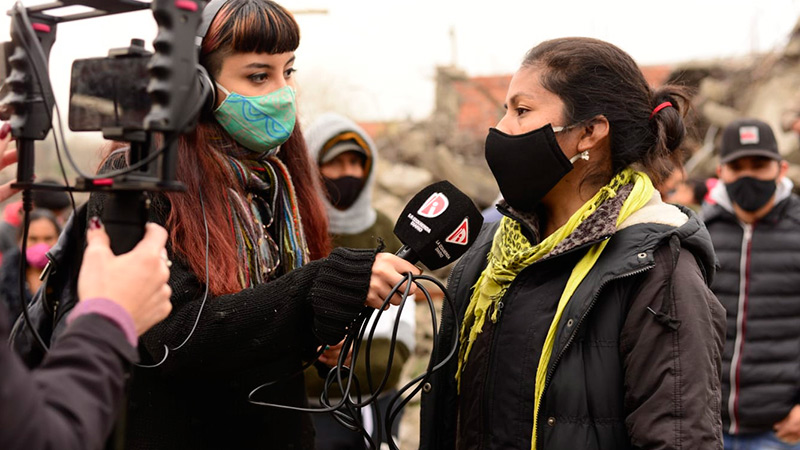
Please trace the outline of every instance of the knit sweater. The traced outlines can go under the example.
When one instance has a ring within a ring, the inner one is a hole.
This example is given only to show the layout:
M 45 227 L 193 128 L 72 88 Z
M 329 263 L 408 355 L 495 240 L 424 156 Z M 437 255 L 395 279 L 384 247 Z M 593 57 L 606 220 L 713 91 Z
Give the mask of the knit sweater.
M 122 431 L 126 441 L 125 449 L 189 449 L 314 448 L 314 432 L 308 414 L 250 404 L 247 397 L 256 387 L 272 381 L 276 382 L 256 392 L 253 399 L 265 403 L 300 406 L 306 403 L 301 367 L 319 345 L 338 343 L 363 311 L 376 250 L 335 249 L 327 258 L 315 261 L 266 283 L 228 295 L 209 296 L 204 305 L 205 286 L 178 253 L 169 251 L 172 264 L 169 283 L 173 292 L 171 299 L 173 308 L 169 316 L 142 336 L 138 346 L 142 365 L 154 365 L 165 359 L 157 368 L 135 367 L 128 384 L 128 406 L 115 432 Z M 37 293 L 30 312 L 34 326 L 46 340 L 55 339 L 63 332 L 65 319 L 76 303 L 74 282 L 80 265 L 88 217 L 102 216 L 107 195 L 94 193 L 87 205 L 77 211 L 54 249 L 55 267 L 46 282 L 47 299 Z M 22 323 L 15 331 L 15 346 L 29 366 L 41 360 L 41 354 Z M 162 196 L 152 198 L 149 221 L 164 225 L 170 206 Z M 105 169 L 114 169 L 119 159 L 111 158 Z M 212 259 L 209 271 L 217 270 Z
M 262 402 L 298 406 L 307 405 L 301 368 L 304 361 L 310 359 L 319 345 L 338 343 L 362 311 L 368 290 L 375 250 L 336 249 L 327 258 L 312 262 L 269 282 L 228 295 L 209 297 L 202 307 L 205 287 L 178 254 L 170 252 L 172 263 L 170 278 L 173 309 L 169 317 L 140 338 L 141 364 L 156 364 L 164 358 L 165 347 L 176 348 L 187 338 L 199 316 L 199 320 L 190 339 L 181 349 L 170 351 L 163 364 L 156 368 L 136 368 L 132 373 L 127 414 L 126 449 L 313 448 L 314 433 L 309 414 L 250 404 L 247 397 L 254 388 L 271 381 L 279 382 L 258 391 L 253 399 Z M 169 206 L 162 198 L 154 198 L 150 220 L 164 224 Z M 104 196 L 95 194 L 89 204 L 89 216 L 101 214 Z M 214 271 L 213 260 L 209 270 Z
M 233 294 L 209 299 L 206 303 L 196 330 L 185 346 L 170 353 L 163 365 L 155 369 L 134 369 L 129 406 L 127 440 L 129 449 L 216 448 L 309 448 L 313 446 L 313 429 L 306 414 L 250 405 L 247 400 L 248 393 L 261 384 L 278 379 L 282 381 L 259 392 L 255 399 L 263 402 L 304 406 L 305 402 L 302 374 L 298 374 L 304 357 L 310 357 L 319 343 L 333 344 L 340 341 L 349 325 L 361 310 L 366 296 L 374 251 L 337 249 L 328 258 L 310 263 L 271 282 Z M 170 284 L 173 290 L 173 311 L 167 319 L 142 337 L 143 361 L 153 363 L 163 358 L 165 344 L 174 348 L 186 338 L 198 314 L 204 287 L 184 265 L 176 261 L 172 268 Z

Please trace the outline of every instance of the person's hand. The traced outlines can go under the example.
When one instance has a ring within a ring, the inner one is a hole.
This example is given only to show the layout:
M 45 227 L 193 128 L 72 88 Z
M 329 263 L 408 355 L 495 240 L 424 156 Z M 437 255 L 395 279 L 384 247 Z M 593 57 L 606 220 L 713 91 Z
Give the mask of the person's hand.
M 386 298 L 394 286 L 403 279 L 406 273 L 421 274 L 421 270 L 409 262 L 394 255 L 389 253 L 377 253 L 372 269 L 372 275 L 370 281 L 370 288 L 367 298 L 366 305 L 376 309 L 381 308 Z M 396 305 L 400 304 L 405 287 L 405 282 L 398 291 L 392 298 L 390 302 Z M 417 289 L 416 285 L 412 284 L 409 294 L 414 294 Z
M 17 162 L 17 153 L 16 148 L 9 148 L 9 145 L 13 137 L 10 132 L 11 128 L 10 123 L 3 123 L 0 127 L 0 170 L 1 170 L 8 166 Z M 0 202 L 4 201 L 20 191 L 11 188 L 11 184 L 17 180 L 13 180 L 0 186 Z
M 333 346 L 327 346 L 323 352 L 318 359 L 321 362 L 330 367 L 333 367 L 337 365 L 338 361 L 344 341 L 344 340 Z M 349 366 L 350 365 L 352 356 L 352 346 L 347 356 L 344 365 Z
M 158 225 L 151 223 L 147 224 L 144 237 L 131 252 L 116 256 L 111 251 L 109 238 L 98 218 L 92 218 L 87 235 L 87 245 L 78 280 L 78 292 L 79 300 L 91 298 L 106 298 L 122 306 L 131 316 L 135 324 L 137 334 L 141 335 L 155 324 L 167 317 L 172 307 L 170 299 L 172 291 L 167 283 L 169 276 L 168 261 L 165 246 L 168 235 L 165 229 Z
M 800 405 L 795 405 L 784 419 L 775 424 L 773 427 L 776 433 L 777 438 L 787 443 L 794 444 L 800 442 Z

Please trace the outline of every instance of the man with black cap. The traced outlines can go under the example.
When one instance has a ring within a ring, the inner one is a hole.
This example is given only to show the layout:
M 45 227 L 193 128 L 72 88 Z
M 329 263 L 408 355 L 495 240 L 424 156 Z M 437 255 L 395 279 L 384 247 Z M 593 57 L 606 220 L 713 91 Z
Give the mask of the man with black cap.
M 757 120 L 746 119 L 733 122 L 724 130 L 717 173 L 720 181 L 709 194 L 716 204 L 704 206 L 703 217 L 711 236 L 720 266 L 711 288 L 727 310 L 727 337 L 721 369 L 723 430 L 725 449 L 800 449 L 800 198 L 792 194 L 793 183 L 786 176 L 788 165 L 780 155 L 772 129 L 765 123 Z

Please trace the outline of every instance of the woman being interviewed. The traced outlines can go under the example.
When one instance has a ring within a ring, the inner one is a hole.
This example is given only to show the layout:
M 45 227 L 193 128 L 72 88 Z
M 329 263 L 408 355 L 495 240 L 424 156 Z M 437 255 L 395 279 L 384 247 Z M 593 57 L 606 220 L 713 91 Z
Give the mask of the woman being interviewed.
M 380 306 L 393 285 L 408 271 L 419 272 L 413 265 L 394 256 L 366 250 L 329 249 L 324 209 L 316 191 L 319 177 L 308 160 L 304 142 L 295 118 L 294 52 L 299 43 L 299 28 L 290 12 L 268 0 L 211 1 L 203 17 L 211 22 L 202 40 L 201 61 L 217 87 L 215 108 L 192 133 L 180 138 L 178 178 L 188 190 L 152 198 L 151 220 L 165 224 L 169 234 L 173 310 L 169 317 L 142 337 L 142 361 L 156 368 L 135 368 L 130 386 L 125 435 L 129 449 L 156 448 L 313 448 L 314 434 L 308 414 L 248 404 L 248 393 L 260 384 L 280 378 L 278 383 L 260 390 L 254 399 L 263 402 L 300 406 L 307 404 L 301 367 L 303 359 L 310 359 L 320 344 L 337 344 L 365 305 Z M 96 195 L 89 201 L 89 216 L 101 216 L 104 198 Z M 124 165 L 124 152 L 116 152 L 107 160 L 106 169 Z
M 663 177 L 669 160 L 680 165 L 678 148 L 685 132 L 681 112 L 685 98 L 680 88 L 668 86 L 652 91 L 634 61 L 625 52 L 606 42 L 582 38 L 565 38 L 544 42 L 530 50 L 508 86 L 506 114 L 486 139 L 486 158 L 505 200 L 498 207 L 506 217 L 486 230 L 453 270 L 448 288 L 457 303 L 458 318 L 445 316 L 439 334 L 444 343 L 460 335 L 458 356 L 437 374 L 423 394 L 421 447 L 425 449 L 469 448 L 594 449 L 665 448 L 721 449 L 719 370 L 725 320 L 724 310 L 708 288 L 714 273 L 714 256 L 708 232 L 691 210 L 663 204 L 651 181 Z M 441 360 L 448 348 L 434 358 Z

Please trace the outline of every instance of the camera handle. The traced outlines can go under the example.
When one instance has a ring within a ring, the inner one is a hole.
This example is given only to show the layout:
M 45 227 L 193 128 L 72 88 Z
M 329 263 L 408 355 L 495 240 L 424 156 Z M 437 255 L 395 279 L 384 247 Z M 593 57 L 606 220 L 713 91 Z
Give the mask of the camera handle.
M 12 69 L 6 81 L 11 90 L 2 100 L 2 107 L 10 106 L 12 134 L 17 140 L 18 160 L 17 188 L 23 189 L 23 203 L 31 210 L 31 189 L 49 189 L 34 183 L 34 141 L 44 139 L 51 130 L 55 102 L 49 78 L 48 59 L 54 41 L 57 23 L 128 12 L 150 8 L 158 25 L 158 34 L 153 44 L 155 51 L 149 66 L 151 78 L 148 88 L 152 101 L 151 110 L 144 122 L 144 131 L 119 130 L 119 139 L 130 142 L 129 164 L 140 162 L 139 167 L 114 178 L 87 177 L 78 179 L 75 188 L 61 188 L 65 190 L 88 191 L 103 191 L 108 193 L 103 215 L 114 253 L 119 254 L 131 249 L 142 239 L 149 205 L 146 193 L 182 189 L 183 185 L 176 180 L 178 136 L 189 131 L 195 126 L 197 118 L 190 105 L 205 101 L 196 94 L 206 92 L 207 86 L 201 86 L 197 76 L 198 56 L 195 45 L 195 36 L 201 20 L 205 0 L 153 0 L 150 4 L 136 0 L 104 0 L 100 9 L 98 0 L 70 0 L 70 4 L 96 8 L 93 12 L 53 17 L 44 12 L 64 6 L 59 1 L 25 8 L 17 1 L 12 10 L 11 40 L 8 61 Z M 125 449 L 127 421 L 125 405 L 108 444 L 116 449 Z M 164 150 L 163 155 L 151 155 L 159 159 L 150 161 L 151 142 L 156 142 L 155 133 L 159 133 Z M 47 346 L 32 326 L 26 313 L 26 323 L 46 351 Z
M 196 117 L 186 121 L 201 89 L 197 76 L 197 53 L 194 42 L 197 28 L 201 22 L 203 0 L 155 0 L 151 3 L 128 0 L 104 2 L 104 10 L 65 16 L 53 16 L 46 14 L 53 4 L 41 5 L 25 8 L 18 2 L 12 10 L 11 52 L 8 61 L 12 69 L 6 81 L 11 91 L 3 100 L 3 105 L 10 106 L 12 133 L 17 140 L 18 158 L 17 182 L 13 187 L 26 190 L 43 188 L 32 181 L 35 162 L 34 141 L 44 139 L 52 128 L 54 98 L 49 81 L 38 78 L 49 73 L 47 61 L 55 36 L 57 23 L 151 8 L 158 27 L 158 33 L 153 43 L 155 51 L 149 66 L 151 78 L 148 90 L 152 99 L 152 108 L 144 122 L 145 131 L 104 130 L 105 137 L 131 142 L 129 164 L 144 160 L 150 153 L 153 133 L 160 133 L 165 150 L 158 159 L 122 176 L 111 179 L 78 179 L 74 191 L 106 191 L 109 195 L 104 209 L 103 220 L 112 239 L 112 249 L 117 253 L 130 250 L 143 236 L 149 203 L 144 193 L 183 190 L 183 185 L 176 181 L 178 135 L 191 130 L 196 123 Z M 72 3 L 94 7 L 94 1 L 79 1 Z M 129 51 L 134 52 L 142 43 L 132 43 Z M 111 51 L 110 56 L 119 56 Z
M 30 21 L 25 15 L 13 14 L 11 28 L 11 46 L 12 52 L 8 59 L 11 70 L 5 82 L 11 90 L 3 100 L 3 105 L 10 108 L 12 113 L 9 119 L 13 134 L 16 138 L 18 155 L 17 182 L 12 187 L 19 189 L 30 189 L 33 183 L 34 166 L 35 162 L 34 141 L 44 139 L 50 131 L 54 97 L 49 83 L 42 82 L 38 77 L 42 74 L 47 74 L 49 54 L 56 37 L 56 19 L 45 17 L 35 17 Z M 29 213 L 31 206 L 28 196 L 28 201 L 24 201 L 23 206 Z M 33 30 L 33 35 L 28 33 L 29 28 Z M 18 3 L 15 8 L 23 8 Z
M 145 193 L 172 190 L 183 190 L 182 184 L 176 181 L 178 134 L 190 131 L 196 123 L 196 117 L 186 127 L 186 117 L 192 114 L 192 105 L 197 103 L 197 92 L 201 91 L 197 74 L 197 55 L 194 38 L 201 19 L 202 2 L 153 0 L 151 7 L 159 30 L 153 44 L 155 52 L 152 56 L 148 67 L 151 77 L 148 89 L 152 102 L 151 111 L 144 119 L 146 132 L 118 130 L 118 136 L 110 130 L 104 130 L 104 136 L 130 142 L 129 163 L 134 164 L 147 158 L 151 150 L 152 132 L 162 132 L 162 143 L 166 148 L 162 158 L 116 180 L 84 180 L 83 186 L 105 190 L 101 185 L 105 184 L 110 193 L 104 208 L 103 220 L 111 238 L 112 250 L 117 254 L 131 250 L 142 237 L 148 216 L 149 200 Z M 130 53 L 138 53 L 141 49 L 141 43 L 131 41 Z M 124 52 L 110 53 L 110 56 L 123 56 Z

